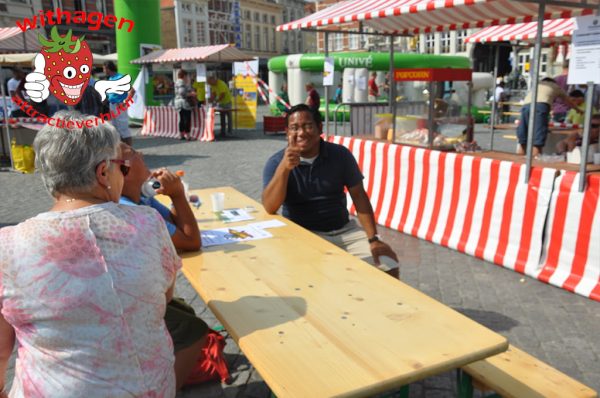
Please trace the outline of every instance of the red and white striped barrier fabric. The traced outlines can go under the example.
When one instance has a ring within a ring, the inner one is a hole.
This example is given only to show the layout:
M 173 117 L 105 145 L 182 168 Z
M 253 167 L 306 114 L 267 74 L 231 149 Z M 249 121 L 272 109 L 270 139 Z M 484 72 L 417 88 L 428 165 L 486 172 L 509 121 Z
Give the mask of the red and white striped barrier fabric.
M 588 176 L 585 192 L 578 192 L 579 174 L 574 172 L 564 172 L 556 179 L 549 214 L 546 237 L 544 244 L 540 270 L 531 276 L 543 281 L 590 298 L 600 301 L 600 195 L 600 175 L 594 174 Z
M 327 140 L 346 146 L 355 156 L 365 178 L 363 182 L 372 204 L 377 222 L 382 225 L 486 260 L 593 299 L 600 301 L 600 252 L 597 247 L 600 240 L 600 175 L 588 175 L 588 187 L 582 194 L 578 190 L 578 173 L 565 172 L 558 177 L 555 169 L 533 167 L 529 184 L 524 184 L 525 165 L 511 162 L 346 137 L 334 136 Z M 349 211 L 356 213 L 348 195 Z
M 144 135 L 173 138 L 180 138 L 178 125 L 179 121 L 179 113 L 175 108 L 168 106 L 146 106 L 141 134 Z M 214 130 L 214 108 L 211 107 L 193 108 L 190 135 L 193 140 L 208 141 L 215 141 Z

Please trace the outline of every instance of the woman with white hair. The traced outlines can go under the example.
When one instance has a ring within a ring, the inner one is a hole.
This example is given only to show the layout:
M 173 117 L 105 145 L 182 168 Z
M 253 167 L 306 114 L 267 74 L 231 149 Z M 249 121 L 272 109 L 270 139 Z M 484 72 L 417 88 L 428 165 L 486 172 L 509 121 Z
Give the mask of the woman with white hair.
M 60 128 L 46 125 L 35 138 L 36 164 L 46 187 L 55 200 L 51 209 L 17 225 L 0 229 L 0 388 L 4 380 L 7 364 L 16 338 L 18 346 L 14 377 L 9 397 L 48 397 L 83 396 L 92 397 L 175 396 L 174 358 L 172 344 L 163 321 L 166 303 L 171 297 L 176 273 L 181 265 L 164 223 L 156 211 L 147 207 L 122 206 L 118 204 L 124 177 L 130 168 L 122 158 L 119 149 L 120 136 L 109 123 L 85 127 L 93 117 L 67 112 L 59 112 L 55 116 L 74 128 Z

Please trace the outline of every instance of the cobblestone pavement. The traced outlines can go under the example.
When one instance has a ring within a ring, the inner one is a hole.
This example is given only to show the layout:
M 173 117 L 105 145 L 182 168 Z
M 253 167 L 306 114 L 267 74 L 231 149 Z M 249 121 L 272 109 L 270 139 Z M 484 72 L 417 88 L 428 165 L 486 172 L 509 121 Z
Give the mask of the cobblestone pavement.
M 475 320 L 507 337 L 515 345 L 595 389 L 600 391 L 600 308 L 598 303 L 540 282 L 484 261 L 393 231 L 381 228 L 381 236 L 401 255 L 401 277 L 403 281 Z M 152 167 L 164 166 L 186 171 L 186 179 L 192 187 L 232 186 L 254 199 L 260 199 L 262 166 L 268 156 L 285 145 L 283 136 L 263 136 L 261 128 L 256 131 L 238 132 L 233 137 L 213 143 L 187 142 L 156 138 L 137 138 L 133 145 L 144 152 L 146 161 Z M 51 202 L 41 183 L 39 175 L 23 175 L 11 172 L 0 172 L 0 226 L 14 224 L 47 209 Z M 232 385 L 212 383 L 185 389 L 177 395 L 182 398 L 203 397 L 269 397 L 269 389 L 232 340 L 228 339 L 226 354 L 233 376 Z M 410 397 L 447 397 L 455 395 L 454 373 L 449 372 L 411 385 Z M 177 294 L 187 299 L 210 325 L 215 326 L 219 323 L 181 274 L 177 283 Z M 506 141 L 506 148 L 514 148 L 514 141 Z M 490 138 L 482 135 L 479 142 L 487 142 Z M 6 378 L 9 384 L 12 377 L 12 368 Z

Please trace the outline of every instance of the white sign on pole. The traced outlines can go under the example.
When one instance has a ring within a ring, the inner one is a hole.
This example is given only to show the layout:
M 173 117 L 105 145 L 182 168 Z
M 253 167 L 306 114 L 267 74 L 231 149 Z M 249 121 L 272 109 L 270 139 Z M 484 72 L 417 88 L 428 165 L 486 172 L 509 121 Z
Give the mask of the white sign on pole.
M 206 66 L 207 65 L 198 63 L 197 65 L 196 63 L 196 81 L 199 82 L 206 82 Z
M 333 86 L 334 82 L 334 58 L 332 57 L 326 57 L 324 61 L 323 82 L 323 86 Z
M 242 75 L 247 75 L 249 74 L 257 76 L 259 73 L 259 58 L 255 57 L 253 61 L 237 62 L 233 63 L 233 76 Z
M 600 83 L 600 16 L 589 15 L 575 18 L 575 27 L 572 37 L 572 49 L 569 68 L 568 80 L 568 84 L 585 84 L 589 82 Z

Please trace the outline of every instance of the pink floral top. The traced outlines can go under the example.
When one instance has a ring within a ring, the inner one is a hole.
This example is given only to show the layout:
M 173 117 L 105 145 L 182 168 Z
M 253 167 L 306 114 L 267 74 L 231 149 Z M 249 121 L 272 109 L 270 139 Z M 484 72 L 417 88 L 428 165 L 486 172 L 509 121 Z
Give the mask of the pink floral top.
M 14 327 L 18 344 L 18 354 L 10 397 L 175 397 L 174 357 L 172 343 L 163 321 L 166 303 L 165 295 L 181 265 L 163 221 L 155 210 L 144 206 L 122 206 L 111 202 L 65 212 L 43 213 L 18 225 L 0 229 L 0 309 L 5 319 Z

